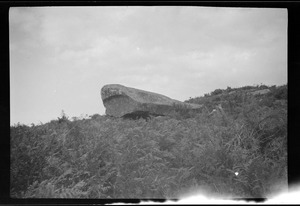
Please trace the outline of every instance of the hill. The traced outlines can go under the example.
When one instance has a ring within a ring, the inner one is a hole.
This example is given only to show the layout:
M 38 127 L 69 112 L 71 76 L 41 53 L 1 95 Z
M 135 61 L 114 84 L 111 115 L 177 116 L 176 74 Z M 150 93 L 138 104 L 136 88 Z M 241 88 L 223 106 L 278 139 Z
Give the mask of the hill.
M 153 117 L 145 119 L 117 118 L 95 114 L 87 119 L 75 119 L 71 120 L 64 114 L 57 119 L 44 124 L 28 126 L 19 124 L 10 127 L 11 149 L 11 196 L 21 198 L 177 198 L 184 194 L 201 189 L 204 193 L 217 196 L 242 197 L 268 197 L 287 187 L 287 85 L 277 86 L 270 86 L 261 85 L 236 88 L 218 89 L 201 97 L 191 98 L 185 102 L 204 105 L 202 111 L 196 112 L 189 112 L 183 107 L 178 107 L 173 115 Z M 254 91 L 269 89 L 268 93 L 255 95 Z

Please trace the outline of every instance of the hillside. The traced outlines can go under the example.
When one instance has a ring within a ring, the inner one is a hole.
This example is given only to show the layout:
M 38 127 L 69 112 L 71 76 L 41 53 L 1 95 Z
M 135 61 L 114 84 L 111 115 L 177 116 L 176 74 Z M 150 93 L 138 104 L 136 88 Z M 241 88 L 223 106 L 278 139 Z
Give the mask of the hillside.
M 19 124 L 10 127 L 11 149 L 11 196 L 19 198 L 153 198 L 177 198 L 184 194 L 200 189 L 211 195 L 237 197 L 268 197 L 287 186 L 287 85 L 270 87 L 262 85 L 237 88 L 218 89 L 201 97 L 191 98 L 185 102 L 204 105 L 201 112 L 189 112 L 183 107 L 178 107 L 172 116 L 161 116 L 144 119 L 117 118 L 96 114 L 87 119 L 77 120 L 71 120 L 64 114 L 57 119 L 44 124 L 28 126 Z M 269 93 L 258 95 L 250 93 L 261 89 L 269 89 Z

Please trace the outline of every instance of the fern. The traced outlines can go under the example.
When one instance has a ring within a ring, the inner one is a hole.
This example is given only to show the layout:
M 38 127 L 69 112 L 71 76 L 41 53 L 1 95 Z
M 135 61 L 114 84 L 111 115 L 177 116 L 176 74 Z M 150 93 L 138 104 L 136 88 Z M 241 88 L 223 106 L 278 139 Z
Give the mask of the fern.
M 262 101 L 244 93 L 257 87 L 247 87 L 238 89 L 216 90 L 217 94 L 205 97 L 190 99 L 190 103 L 204 104 L 203 110 L 196 113 L 187 112 L 188 108 L 177 107 L 177 112 L 171 117 L 153 118 L 148 121 L 141 119 L 133 121 L 98 115 L 93 115 L 91 119 L 69 121 L 67 117 L 44 124 L 29 127 L 19 124 L 11 128 L 11 197 L 30 198 L 175 198 L 201 187 L 206 189 L 207 194 L 225 194 L 235 197 L 264 197 L 272 193 L 277 184 L 286 183 L 287 159 L 287 106 L 269 104 L 273 97 L 284 98 L 284 92 L 278 92 L 276 97 L 276 87 L 272 88 L 271 93 L 262 97 Z M 209 112 L 216 108 L 220 103 L 223 110 L 219 115 L 209 116 Z M 236 92 L 228 94 L 232 90 Z

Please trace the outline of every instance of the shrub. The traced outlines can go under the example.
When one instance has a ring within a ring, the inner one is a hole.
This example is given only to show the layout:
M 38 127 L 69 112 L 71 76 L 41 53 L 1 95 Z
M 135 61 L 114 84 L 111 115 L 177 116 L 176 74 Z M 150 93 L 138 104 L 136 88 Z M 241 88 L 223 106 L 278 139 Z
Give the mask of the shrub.
M 59 123 L 68 122 L 69 120 L 67 116 L 64 111 L 65 110 L 62 110 L 61 115 L 61 117 L 58 117 L 58 119 Z
M 174 111 L 173 115 L 170 115 L 177 119 L 183 119 L 190 118 L 195 116 L 196 112 L 191 110 L 191 109 L 192 108 L 187 105 L 180 104 L 176 104 L 174 103 L 173 105 Z
M 287 86 L 286 85 L 282 86 L 281 86 L 275 89 L 277 90 L 273 91 L 273 94 L 276 99 L 283 99 L 287 100 Z
M 232 91 L 232 88 L 228 86 L 227 85 L 226 91 L 228 92 Z
M 216 95 L 224 93 L 223 92 L 223 90 L 221 89 L 218 89 L 214 90 L 212 93 L 211 91 L 211 95 Z

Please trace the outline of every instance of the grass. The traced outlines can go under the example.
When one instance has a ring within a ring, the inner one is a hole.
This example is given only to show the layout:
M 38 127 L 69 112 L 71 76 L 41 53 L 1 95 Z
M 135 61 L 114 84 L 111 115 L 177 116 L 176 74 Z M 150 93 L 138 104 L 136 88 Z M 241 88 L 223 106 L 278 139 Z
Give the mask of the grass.
M 186 193 L 200 189 L 217 196 L 242 197 L 267 197 L 278 191 L 274 190 L 287 182 L 287 105 L 276 104 L 274 100 L 287 100 L 287 86 L 271 87 L 271 92 L 262 96 L 248 96 L 245 87 L 230 95 L 222 90 L 217 90 L 216 94 L 209 95 L 188 100 L 188 102 L 204 105 L 203 110 L 195 112 L 187 112 L 185 108 L 176 107 L 176 113 L 169 117 L 153 117 L 147 120 L 141 119 L 134 120 L 104 116 L 95 114 L 91 118 L 82 120 L 69 120 L 64 111 L 58 119 L 44 124 L 28 126 L 20 124 L 11 126 L 11 196 L 15 198 L 144 198 L 177 198 Z M 221 103 L 225 114 L 209 115 L 213 108 Z

